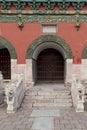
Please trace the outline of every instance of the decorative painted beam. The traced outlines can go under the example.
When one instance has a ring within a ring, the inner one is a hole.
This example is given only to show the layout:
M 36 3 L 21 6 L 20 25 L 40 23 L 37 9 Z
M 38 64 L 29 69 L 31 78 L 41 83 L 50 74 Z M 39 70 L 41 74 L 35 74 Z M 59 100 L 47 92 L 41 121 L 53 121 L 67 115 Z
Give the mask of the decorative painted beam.
M 50 10 L 0 10 L 0 15 L 16 15 L 20 14 L 25 15 L 77 15 L 75 14 L 83 15 L 87 15 L 87 11 L 77 10 L 78 11 L 74 10 L 67 10 L 69 11 L 65 10 L 58 11 Z
M 21 23 L 19 22 L 23 23 L 27 23 L 31 22 L 29 23 L 34 22 L 46 23 L 50 23 L 65 22 L 69 22 L 76 23 L 77 17 L 77 15 L 21 15 L 21 22 L 19 18 L 20 14 L 18 15 L 0 15 L 0 22 L 14 22 Z M 86 22 L 87 22 L 87 16 L 85 15 L 86 16 L 82 15 L 79 17 L 79 23 Z
M 49 10 L 53 9 L 56 4 L 60 9 L 61 10 L 67 10 L 70 5 L 72 5 L 75 10 L 81 10 L 84 5 L 87 6 L 87 1 L 85 0 L 0 0 L 0 7 L 4 10 L 9 10 L 12 4 L 17 10 L 24 10 L 25 6 L 29 6 L 32 10 L 39 10 L 39 8 L 42 4 L 45 8 L 45 10 Z

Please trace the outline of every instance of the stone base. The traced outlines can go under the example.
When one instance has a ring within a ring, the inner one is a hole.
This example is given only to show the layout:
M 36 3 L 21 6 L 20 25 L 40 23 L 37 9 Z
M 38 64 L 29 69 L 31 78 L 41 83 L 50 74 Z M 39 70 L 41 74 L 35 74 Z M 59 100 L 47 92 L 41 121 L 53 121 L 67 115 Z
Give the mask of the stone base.
M 36 63 L 34 60 L 30 59 L 26 59 L 26 64 L 17 64 L 17 59 L 11 59 L 11 75 L 16 74 L 24 74 L 25 76 L 25 81 L 27 85 L 27 86 L 32 87 L 36 81 L 37 78 Z M 71 59 L 67 59 L 65 63 L 64 76 L 64 81 L 66 85 L 67 83 L 67 85 L 71 83 L 72 81 L 72 74 L 75 74 L 77 77 L 78 78 L 82 80 L 87 80 L 87 60 L 85 59 L 82 60 L 82 64 L 73 64 L 73 60 Z
M 27 81 L 26 86 L 27 87 L 33 87 L 35 83 L 36 82 L 30 82 L 28 83 Z

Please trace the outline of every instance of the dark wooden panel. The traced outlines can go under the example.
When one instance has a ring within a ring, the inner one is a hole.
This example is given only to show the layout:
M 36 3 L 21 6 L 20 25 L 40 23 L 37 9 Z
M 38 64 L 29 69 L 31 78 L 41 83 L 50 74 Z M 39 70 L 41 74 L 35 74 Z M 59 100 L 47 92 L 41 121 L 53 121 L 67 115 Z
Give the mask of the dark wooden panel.
M 57 50 L 51 49 L 46 49 L 40 53 L 37 60 L 37 80 L 64 80 L 64 60 L 62 56 Z
M 1 70 L 4 78 L 5 79 L 10 79 L 11 77 L 11 66 L 10 59 L 10 55 L 7 49 L 0 49 L 0 72 Z

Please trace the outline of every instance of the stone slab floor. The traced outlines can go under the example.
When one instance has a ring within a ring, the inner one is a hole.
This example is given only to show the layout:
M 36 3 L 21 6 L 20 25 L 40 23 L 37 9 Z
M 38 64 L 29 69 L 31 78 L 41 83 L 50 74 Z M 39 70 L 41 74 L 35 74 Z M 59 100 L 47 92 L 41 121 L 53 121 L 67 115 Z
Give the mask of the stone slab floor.
M 74 109 L 72 108 L 68 109 L 64 108 L 55 109 L 49 110 L 51 109 L 38 110 L 34 110 L 31 108 L 27 109 L 29 108 L 23 109 L 25 108 L 21 108 L 14 114 L 7 114 L 6 111 L 6 107 L 2 108 L 0 108 L 0 130 L 87 130 L 87 114 L 86 110 L 84 113 L 76 113 Z
M 0 108 L 0 130 L 87 130 L 87 111 L 86 111 L 83 113 L 76 113 L 74 109 L 75 108 L 55 108 L 49 109 L 51 108 L 41 109 L 37 109 L 33 108 L 28 105 L 26 106 L 28 107 L 22 107 L 14 114 L 7 114 L 6 111 L 6 106 L 5 106 L 2 108 Z

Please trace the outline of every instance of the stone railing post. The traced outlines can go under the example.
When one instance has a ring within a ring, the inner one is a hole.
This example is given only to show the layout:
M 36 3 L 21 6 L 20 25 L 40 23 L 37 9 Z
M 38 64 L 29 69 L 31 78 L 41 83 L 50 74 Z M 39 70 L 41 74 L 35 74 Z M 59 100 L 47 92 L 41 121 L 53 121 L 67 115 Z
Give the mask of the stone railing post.
M 72 80 L 71 94 L 72 95 L 73 103 L 73 104 L 75 108 L 76 112 L 84 112 L 84 99 L 85 95 L 84 97 L 85 92 L 84 88 L 79 79 L 78 81 L 75 76 L 76 75 L 73 75 Z
M 24 77 L 22 74 L 20 77 L 18 76 L 20 78 L 17 78 L 17 81 L 14 81 L 10 83 L 8 87 L 7 87 L 5 91 L 7 99 L 7 113 L 13 113 L 17 111 L 17 110 L 20 106 L 25 95 L 25 82 Z

